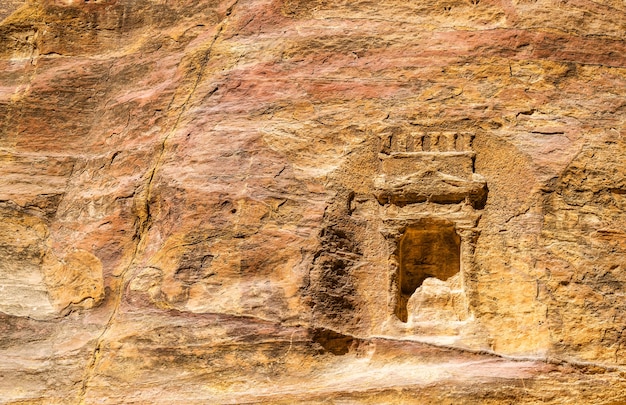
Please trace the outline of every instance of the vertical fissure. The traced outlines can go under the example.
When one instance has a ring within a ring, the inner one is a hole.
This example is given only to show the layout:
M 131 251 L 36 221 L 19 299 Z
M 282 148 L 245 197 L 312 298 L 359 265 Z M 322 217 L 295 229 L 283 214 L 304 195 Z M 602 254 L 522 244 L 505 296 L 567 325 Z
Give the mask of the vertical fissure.
M 94 376 L 103 351 L 103 347 L 107 333 L 109 332 L 118 313 L 122 300 L 123 291 L 128 282 L 126 276 L 135 263 L 147 241 L 146 237 L 152 225 L 153 220 L 150 205 L 153 194 L 153 186 L 155 175 L 162 165 L 168 140 L 175 132 L 179 126 L 184 113 L 188 109 L 188 104 L 203 78 L 205 68 L 209 60 L 213 48 L 238 1 L 235 0 L 225 13 L 225 17 L 220 23 L 204 55 L 200 61 L 197 72 L 190 90 L 181 105 L 171 130 L 167 132 L 160 145 L 155 163 L 147 172 L 147 178 L 144 189 L 143 195 L 143 202 L 137 214 L 135 243 L 128 263 L 123 270 L 117 277 L 117 285 L 114 292 L 115 304 L 107 323 L 97 339 L 91 359 L 81 383 L 81 387 L 78 398 L 78 404 L 84 405 L 89 384 Z

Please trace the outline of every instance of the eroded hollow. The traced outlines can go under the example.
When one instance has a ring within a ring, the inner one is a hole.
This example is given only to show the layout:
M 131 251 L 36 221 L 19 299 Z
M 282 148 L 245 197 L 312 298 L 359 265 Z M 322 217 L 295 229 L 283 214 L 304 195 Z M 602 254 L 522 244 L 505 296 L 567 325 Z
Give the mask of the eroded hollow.
M 312 338 L 313 342 L 317 343 L 322 347 L 324 352 L 329 352 L 335 355 L 343 355 L 348 353 L 352 347 L 358 344 L 358 342 L 354 337 L 337 332 L 324 328 L 316 328 L 312 330 Z
M 396 253 L 398 261 L 395 315 L 403 322 L 407 322 L 408 318 L 407 307 L 408 300 L 427 278 L 433 277 L 445 281 L 460 272 L 460 238 L 451 222 L 443 221 L 429 220 L 407 228 L 400 239 Z

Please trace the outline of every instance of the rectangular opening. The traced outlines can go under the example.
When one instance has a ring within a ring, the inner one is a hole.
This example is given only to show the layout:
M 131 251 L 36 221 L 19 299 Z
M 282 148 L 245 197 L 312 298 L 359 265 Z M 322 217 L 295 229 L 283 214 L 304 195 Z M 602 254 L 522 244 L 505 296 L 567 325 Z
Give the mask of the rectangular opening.
M 398 265 L 395 314 L 403 323 L 408 321 L 407 303 L 411 297 L 427 278 L 435 278 L 445 281 L 460 272 L 460 248 L 461 240 L 452 223 L 447 221 L 425 220 L 406 229 L 399 241 L 396 252 Z

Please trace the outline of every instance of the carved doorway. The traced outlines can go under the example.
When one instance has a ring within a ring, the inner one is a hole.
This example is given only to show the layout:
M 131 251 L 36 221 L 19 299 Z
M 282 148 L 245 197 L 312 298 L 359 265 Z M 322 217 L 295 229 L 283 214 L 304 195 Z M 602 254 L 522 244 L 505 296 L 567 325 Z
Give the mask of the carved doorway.
M 406 228 L 399 241 L 396 253 L 398 264 L 398 271 L 396 279 L 397 285 L 396 289 L 397 293 L 395 311 L 396 316 L 403 322 L 407 322 L 408 315 L 407 310 L 408 300 L 427 278 L 436 278 L 442 281 L 446 281 L 451 277 L 459 273 L 461 266 L 461 256 L 460 252 L 461 240 L 452 223 L 447 221 L 436 221 L 430 220 Z

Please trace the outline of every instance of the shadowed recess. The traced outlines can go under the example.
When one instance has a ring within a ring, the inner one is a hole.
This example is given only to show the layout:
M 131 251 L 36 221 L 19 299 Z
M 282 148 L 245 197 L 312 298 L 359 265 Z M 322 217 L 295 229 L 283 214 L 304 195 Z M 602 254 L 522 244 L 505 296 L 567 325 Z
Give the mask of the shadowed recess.
M 401 321 L 406 322 L 408 318 L 407 307 L 408 300 L 427 278 L 432 277 L 445 281 L 460 271 L 460 237 L 456 232 L 452 223 L 429 220 L 407 228 L 400 240 L 397 252 L 399 265 L 397 281 L 398 285 L 397 292 L 398 296 L 395 313 Z

